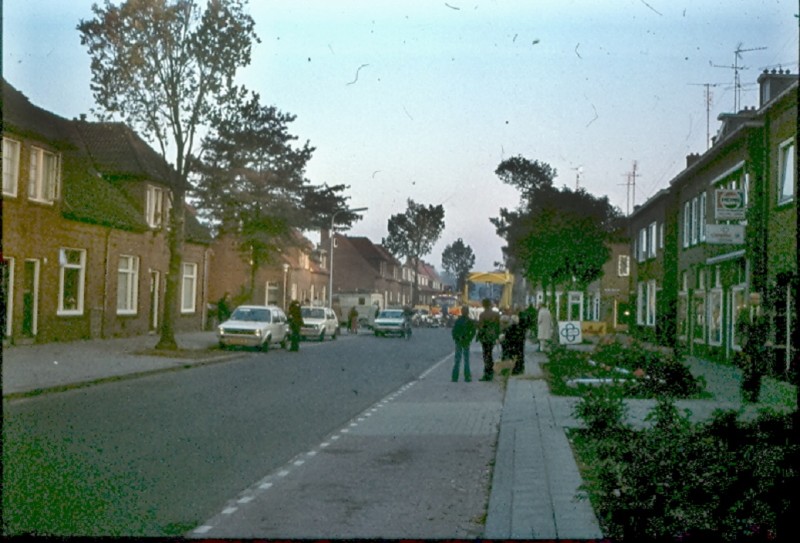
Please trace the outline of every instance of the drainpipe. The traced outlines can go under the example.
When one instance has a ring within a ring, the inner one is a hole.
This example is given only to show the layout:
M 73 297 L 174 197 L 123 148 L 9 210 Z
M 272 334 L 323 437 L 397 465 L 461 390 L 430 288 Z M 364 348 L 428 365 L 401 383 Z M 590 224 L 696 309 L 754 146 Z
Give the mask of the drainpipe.
M 104 259 L 104 279 L 103 296 L 100 327 L 100 338 L 106 338 L 106 319 L 107 307 L 109 296 L 109 280 L 110 272 L 109 268 L 110 264 L 110 238 L 113 229 L 108 226 L 106 234 L 105 252 Z M 89 319 L 90 333 L 91 337 L 92 318 L 90 309 Z
M 209 254 L 211 250 L 210 248 L 204 249 L 203 262 L 203 278 L 201 320 L 201 330 L 207 330 L 208 306 L 208 284 L 209 262 Z

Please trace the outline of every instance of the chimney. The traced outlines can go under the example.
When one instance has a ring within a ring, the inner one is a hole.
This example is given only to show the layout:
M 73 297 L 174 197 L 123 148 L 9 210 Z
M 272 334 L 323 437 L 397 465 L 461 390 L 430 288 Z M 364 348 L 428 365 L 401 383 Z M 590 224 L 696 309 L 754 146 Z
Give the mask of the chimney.
M 686 156 L 686 169 L 688 169 L 689 168 L 699 160 L 701 155 L 697 153 L 691 153 Z
M 763 107 L 779 95 L 798 79 L 797 75 L 791 74 L 789 70 L 775 69 L 770 70 L 765 70 L 757 79 L 760 89 L 760 97 L 759 108 Z

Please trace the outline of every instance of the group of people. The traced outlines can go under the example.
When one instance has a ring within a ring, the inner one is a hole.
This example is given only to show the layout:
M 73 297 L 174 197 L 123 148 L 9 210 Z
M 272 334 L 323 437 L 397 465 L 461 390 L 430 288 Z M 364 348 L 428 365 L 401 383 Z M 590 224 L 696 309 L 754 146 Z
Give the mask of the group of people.
M 501 327 L 500 314 L 493 310 L 491 300 L 485 298 L 482 303 L 483 309 L 476 323 L 470 317 L 468 304 L 461 307 L 461 315 L 455 322 L 451 332 L 455 345 L 454 365 L 452 371 L 452 381 L 458 381 L 462 361 L 465 382 L 471 382 L 471 372 L 469 360 L 469 348 L 474 339 L 481 343 L 484 369 L 481 381 L 492 381 L 494 376 L 494 348 L 503 333 L 503 339 L 501 343 L 503 358 L 509 357 L 515 362 L 511 372 L 515 375 L 524 373 L 524 349 L 525 341 L 534 321 L 533 311 L 528 310 L 519 312 L 517 319 L 503 331 Z M 551 313 L 544 304 L 540 304 L 535 314 L 537 335 L 540 350 L 546 350 L 553 333 Z

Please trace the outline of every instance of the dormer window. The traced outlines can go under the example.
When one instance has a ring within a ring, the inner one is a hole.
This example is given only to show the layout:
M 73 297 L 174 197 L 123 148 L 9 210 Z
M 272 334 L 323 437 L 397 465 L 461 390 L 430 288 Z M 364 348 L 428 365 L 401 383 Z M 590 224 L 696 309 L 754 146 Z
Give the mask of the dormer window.
M 37 147 L 31 147 L 30 154 L 29 185 L 28 192 L 28 196 L 30 200 L 42 203 L 52 204 L 58 198 L 59 169 L 60 163 L 58 155 Z
M 145 208 L 147 224 L 152 228 L 162 228 L 167 221 L 169 206 L 169 194 L 167 190 L 161 187 L 152 185 L 148 185 L 146 195 L 146 208 Z

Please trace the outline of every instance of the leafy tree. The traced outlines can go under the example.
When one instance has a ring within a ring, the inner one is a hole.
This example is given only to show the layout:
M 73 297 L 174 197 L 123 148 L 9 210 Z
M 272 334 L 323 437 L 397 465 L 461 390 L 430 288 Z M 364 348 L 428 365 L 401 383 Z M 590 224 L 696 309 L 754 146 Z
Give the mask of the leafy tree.
M 310 185 L 303 173 L 314 149 L 307 142 L 301 147 L 292 146 L 297 139 L 288 132 L 288 124 L 294 121 L 294 116 L 280 112 L 274 107 L 260 105 L 258 95 L 254 93 L 235 108 L 231 107 L 214 123 L 211 133 L 203 139 L 203 151 L 193 168 L 199 173 L 195 193 L 203 217 L 220 232 L 235 234 L 243 259 L 250 264 L 250 292 L 254 289 L 255 273 L 262 265 L 270 262 L 281 249 L 294 243 L 296 238 L 290 235 L 293 230 L 312 226 L 323 227 L 322 220 L 339 209 L 346 209 L 346 198 L 341 194 L 347 187 L 343 185 L 318 187 Z M 343 214 L 345 220 L 353 221 L 356 216 Z
M 510 264 L 533 283 L 541 283 L 545 289 L 572 283 L 583 288 L 602 275 L 602 267 L 611 255 L 607 243 L 622 236 L 622 215 L 618 208 L 611 205 L 607 197 L 598 198 L 582 189 L 572 190 L 567 187 L 557 188 L 552 183 L 557 171 L 544 164 L 534 162 L 526 164 L 526 159 L 516 157 L 500 164 L 496 172 L 504 182 L 514 185 L 522 191 L 520 206 L 515 210 L 500 209 L 500 217 L 491 219 L 498 233 L 508 244 L 504 249 Z
M 442 266 L 443 270 L 456 276 L 457 280 L 457 291 L 462 292 L 466 283 L 468 275 L 475 263 L 475 256 L 471 247 L 464 244 L 463 240 L 460 238 L 453 243 L 447 246 L 442 253 Z
M 422 257 L 430 253 L 435 243 L 439 238 L 444 228 L 444 210 L 442 205 L 428 205 L 418 204 L 411 199 L 407 199 L 407 210 L 403 213 L 392 215 L 388 220 L 388 237 L 382 241 L 383 245 L 396 256 L 404 257 L 414 265 L 415 278 L 412 288 L 412 305 L 416 305 L 418 300 L 418 277 L 419 263 Z
M 177 349 L 174 331 L 174 323 L 179 297 L 179 276 L 184 235 L 186 191 L 189 187 L 190 160 L 198 129 L 207 126 L 215 111 L 225 107 L 235 94 L 234 80 L 237 70 L 250 64 L 252 43 L 257 40 L 252 18 L 244 12 L 246 0 L 209 0 L 203 10 L 192 0 L 128 0 L 116 6 L 109 0 L 103 6 L 93 5 L 94 19 L 82 20 L 77 27 L 91 58 L 92 82 L 91 86 L 95 101 L 103 110 L 97 114 L 101 119 L 120 118 L 151 142 L 156 141 L 163 158 L 174 166 L 176 178 L 172 188 L 173 203 L 171 207 L 168 243 L 170 253 L 164 313 L 158 348 Z

